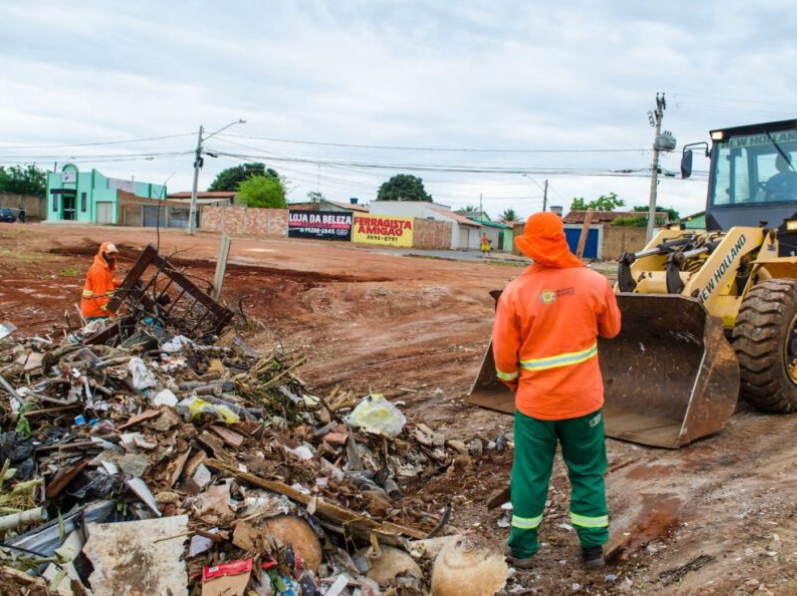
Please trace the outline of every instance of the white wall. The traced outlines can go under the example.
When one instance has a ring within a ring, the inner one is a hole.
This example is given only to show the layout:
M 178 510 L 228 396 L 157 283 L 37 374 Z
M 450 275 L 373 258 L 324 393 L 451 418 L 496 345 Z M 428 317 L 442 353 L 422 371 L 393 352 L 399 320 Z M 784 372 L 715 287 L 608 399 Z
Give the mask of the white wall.
M 414 201 L 371 201 L 369 205 L 369 210 L 371 214 L 404 217 L 425 217 L 424 212 L 431 206 L 438 207 L 430 202 Z
M 480 250 L 481 238 L 483 228 L 481 227 L 465 226 L 469 228 L 469 244 L 468 248 L 474 250 Z
M 401 217 L 413 217 L 423 219 L 430 219 L 452 223 L 451 248 L 455 249 L 460 248 L 459 243 L 459 233 L 460 225 L 457 221 L 438 212 L 436 209 L 450 210 L 447 206 L 439 205 L 434 203 L 415 201 L 373 201 L 369 204 L 370 214 Z M 478 240 L 476 248 L 478 249 Z

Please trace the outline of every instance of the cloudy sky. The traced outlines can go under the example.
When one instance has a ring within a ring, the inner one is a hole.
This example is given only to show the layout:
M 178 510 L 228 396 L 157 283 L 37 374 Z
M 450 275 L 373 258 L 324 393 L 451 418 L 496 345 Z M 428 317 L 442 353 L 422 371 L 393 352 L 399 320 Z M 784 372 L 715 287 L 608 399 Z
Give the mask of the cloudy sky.
M 73 0 L 69 2 L 3 0 L 0 4 L 0 164 L 34 162 L 50 169 L 72 159 L 82 168 L 96 167 L 106 175 L 168 184 L 171 191 L 190 190 L 194 147 L 199 124 L 211 132 L 239 118 L 246 119 L 205 143 L 219 158 L 207 158 L 199 186 L 203 190 L 221 169 L 246 161 L 263 161 L 289 178 L 293 201 L 318 188 L 330 199 L 372 201 L 380 184 L 396 172 L 418 174 L 436 201 L 458 207 L 477 204 L 481 193 L 490 215 L 511 207 L 524 216 L 541 208 L 543 180 L 550 180 L 550 202 L 568 207 L 573 196 L 595 197 L 613 190 L 630 205 L 647 204 L 653 130 L 647 121 L 658 91 L 668 93 L 664 128 L 673 131 L 679 143 L 706 140 L 708 129 L 797 117 L 797 14 L 794 3 L 780 0 L 647 3 L 632 1 L 580 2 L 335 0 L 182 2 Z M 706 176 L 693 180 L 663 179 L 659 187 L 660 204 L 688 213 L 703 209 Z M 671 154 L 661 162 L 665 170 L 678 171 L 679 154 Z M 706 171 L 708 163 L 698 159 L 695 168 Z

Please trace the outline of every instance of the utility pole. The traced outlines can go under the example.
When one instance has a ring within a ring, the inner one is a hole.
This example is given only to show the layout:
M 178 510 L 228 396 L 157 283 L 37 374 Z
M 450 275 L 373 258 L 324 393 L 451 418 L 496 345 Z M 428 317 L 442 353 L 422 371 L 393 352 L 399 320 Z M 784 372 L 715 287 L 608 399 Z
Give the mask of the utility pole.
M 547 201 L 548 189 L 549 183 L 547 178 L 544 182 L 544 187 L 543 206 L 542 210 L 543 212 L 547 211 Z
M 664 93 L 657 94 L 656 101 L 656 111 L 648 113 L 649 119 L 651 126 L 655 127 L 655 135 L 653 147 L 653 151 L 650 193 L 648 216 L 646 235 L 646 243 L 650 242 L 653 236 L 653 232 L 655 224 L 659 163 L 659 154 L 661 147 L 660 141 L 661 131 L 661 125 L 666 104 Z
M 203 138 L 204 132 L 204 127 L 200 125 L 199 129 L 197 146 L 195 155 L 194 172 L 188 228 L 189 235 L 194 235 L 196 230 L 197 197 L 199 173 L 203 165 L 203 142 L 236 124 L 243 124 L 247 122 L 243 118 L 228 124 Z M 213 153 L 207 153 L 212 157 L 218 157 Z
M 203 163 L 202 153 L 203 147 L 202 147 L 204 128 L 200 124 L 198 135 L 198 139 L 194 164 L 194 174 L 189 215 L 188 230 L 188 235 L 194 235 L 196 230 L 197 195 L 198 187 L 199 173 Z
M 483 196 L 480 192 L 479 214 L 479 219 L 480 221 L 484 219 L 483 214 Z

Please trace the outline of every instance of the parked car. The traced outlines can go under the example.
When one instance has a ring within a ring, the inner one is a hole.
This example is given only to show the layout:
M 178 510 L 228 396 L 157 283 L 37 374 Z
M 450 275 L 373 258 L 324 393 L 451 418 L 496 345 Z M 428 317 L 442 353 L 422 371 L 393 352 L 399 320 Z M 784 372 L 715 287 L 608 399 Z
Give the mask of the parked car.
M 0 222 L 8 223 L 12 223 L 16 222 L 16 217 L 11 208 L 4 207 L 0 207 Z

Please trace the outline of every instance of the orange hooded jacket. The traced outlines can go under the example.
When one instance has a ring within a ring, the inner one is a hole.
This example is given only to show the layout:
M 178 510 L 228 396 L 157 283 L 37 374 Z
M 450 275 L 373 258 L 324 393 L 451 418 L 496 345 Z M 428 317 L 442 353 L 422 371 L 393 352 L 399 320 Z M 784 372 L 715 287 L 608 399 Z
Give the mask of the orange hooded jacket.
M 94 257 L 92 266 L 88 270 L 81 301 L 81 312 L 85 318 L 114 316 L 107 309 L 107 305 L 116 288 L 121 284 L 114 280 L 113 275 L 114 267 L 110 266 L 103 256 L 103 252 L 118 252 L 112 243 L 104 242 Z
M 507 286 L 498 302 L 493 331 L 493 349 L 498 377 L 516 393 L 516 406 L 524 415 L 543 420 L 563 420 L 590 414 L 603 406 L 603 382 L 598 362 L 597 335 L 609 338 L 616 336 L 620 330 L 620 314 L 613 291 L 607 279 L 586 267 L 568 249 L 561 219 L 555 214 L 547 212 L 533 215 L 527 222 L 523 234 L 515 240 L 518 247 L 535 262 Z

